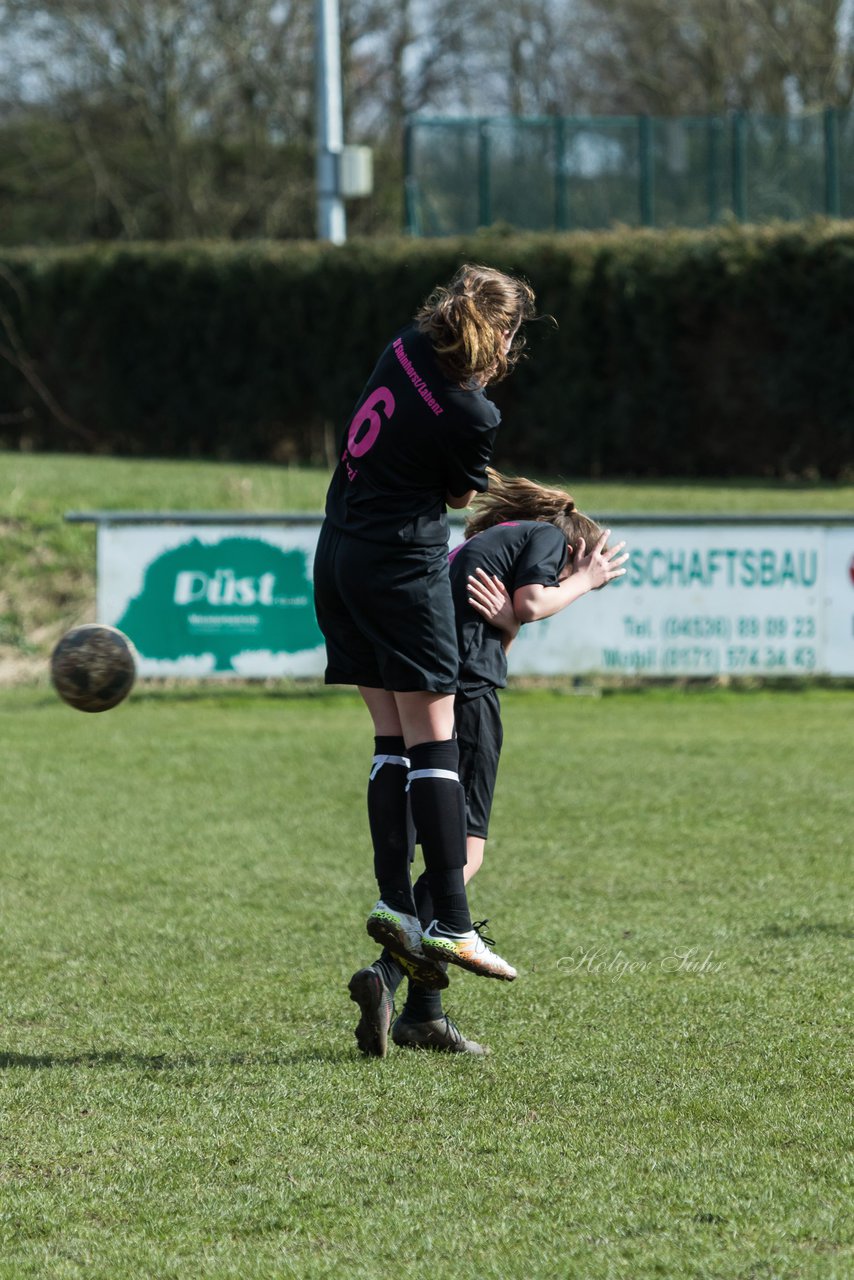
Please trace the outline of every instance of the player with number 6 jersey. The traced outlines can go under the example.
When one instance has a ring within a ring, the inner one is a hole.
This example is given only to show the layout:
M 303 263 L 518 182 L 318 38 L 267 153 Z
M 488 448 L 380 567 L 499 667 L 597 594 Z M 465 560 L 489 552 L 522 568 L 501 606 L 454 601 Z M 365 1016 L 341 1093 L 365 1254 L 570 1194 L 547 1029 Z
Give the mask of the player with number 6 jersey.
M 368 933 L 402 958 L 427 986 L 446 986 L 445 961 L 482 975 L 512 981 L 516 971 L 490 948 L 471 921 L 465 892 L 466 820 L 453 718 L 459 659 L 448 565 L 447 506 L 462 508 L 488 487 L 487 473 L 501 416 L 484 391 L 510 371 L 522 348 L 522 323 L 533 316 L 533 293 L 526 282 L 490 268 L 465 265 L 447 286 L 438 287 L 383 351 L 343 431 L 315 559 L 315 608 L 327 649 L 326 682 L 357 685 L 372 718 L 375 750 L 368 785 L 368 812 L 380 898 L 367 920 Z M 409 864 L 412 821 L 417 827 L 425 861 L 424 885 L 419 902 L 413 898 Z M 384 1023 L 383 990 L 353 989 L 351 993 L 373 1026 Z
M 487 488 L 485 469 L 492 455 L 500 418 L 497 410 L 479 385 L 465 388 L 450 382 L 441 370 L 428 336 L 412 323 L 397 334 L 382 355 L 360 397 L 341 444 L 340 458 L 327 495 L 326 518 L 330 525 L 350 535 L 377 543 L 425 548 L 446 547 L 448 539 L 445 495 L 462 495 Z

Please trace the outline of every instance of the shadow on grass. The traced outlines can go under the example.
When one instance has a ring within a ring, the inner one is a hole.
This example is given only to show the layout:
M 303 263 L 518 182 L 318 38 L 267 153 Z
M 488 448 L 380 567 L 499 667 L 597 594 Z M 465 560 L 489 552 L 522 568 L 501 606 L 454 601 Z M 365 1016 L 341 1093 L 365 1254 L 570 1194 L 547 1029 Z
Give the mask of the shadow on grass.
M 322 677 L 308 677 L 296 679 L 285 677 L 261 677 L 219 676 L 211 675 L 206 677 L 146 677 L 138 682 L 131 696 L 136 701 L 150 701 L 166 697 L 171 700 L 186 701 L 252 696 L 269 699 L 307 700 L 328 699 L 348 693 L 352 696 L 355 690 L 325 684 Z
M 357 696 L 355 690 L 325 685 L 315 681 L 295 683 L 272 679 L 212 678 L 171 678 L 149 678 L 137 683 L 126 705 L 167 701 L 171 704 L 208 702 L 217 705 L 230 701 L 244 702 L 248 699 L 271 701 L 329 702 L 346 697 L 353 701 Z M 40 695 L 30 703 L 33 710 L 55 709 L 59 703 L 58 695 L 49 687 L 39 680 Z
M 842 923 L 819 921 L 812 922 L 804 921 L 788 925 L 770 924 L 760 930 L 760 935 L 767 938 L 789 939 L 804 938 L 814 936 L 825 936 L 829 938 L 854 939 L 854 926 L 848 923 Z
M 343 1048 L 334 1050 L 307 1048 L 288 1052 L 273 1050 L 256 1053 L 214 1054 L 201 1056 L 180 1054 L 175 1056 L 138 1054 L 117 1050 L 64 1055 L 45 1054 L 35 1055 L 0 1051 L 0 1070 L 23 1068 L 35 1070 L 87 1067 L 91 1069 L 117 1067 L 122 1067 L 151 1072 L 189 1070 L 214 1067 L 244 1067 L 248 1068 L 305 1065 L 312 1062 L 319 1063 L 339 1064 L 354 1060 L 352 1048 Z
M 854 691 L 854 678 L 843 676 L 816 675 L 758 676 L 692 676 L 575 675 L 568 674 L 547 676 L 510 676 L 509 689 L 514 692 L 537 692 L 558 695 L 583 695 L 599 697 L 687 694 L 716 695 L 772 693 L 798 695 L 822 689 L 837 693 Z M 250 703 L 312 703 L 333 710 L 344 705 L 362 706 L 355 689 L 342 686 L 329 686 L 313 681 L 292 684 L 272 679 L 146 678 L 137 684 L 126 703 L 117 709 L 117 715 L 128 715 L 136 707 L 161 703 L 206 705 L 213 710 Z M 28 707 L 34 711 L 55 710 L 59 702 L 58 695 L 45 686 Z M 18 714 L 20 709 L 11 703 L 6 709 L 0 703 L 0 713 Z

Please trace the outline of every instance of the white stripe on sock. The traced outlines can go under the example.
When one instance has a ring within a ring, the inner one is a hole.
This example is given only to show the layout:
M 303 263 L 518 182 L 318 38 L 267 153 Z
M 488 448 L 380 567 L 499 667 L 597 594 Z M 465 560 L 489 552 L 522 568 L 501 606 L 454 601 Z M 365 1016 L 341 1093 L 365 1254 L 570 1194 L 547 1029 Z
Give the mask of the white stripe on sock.
M 373 755 L 373 766 L 369 777 L 369 781 L 374 779 L 384 764 L 392 764 L 402 766 L 409 769 L 410 763 L 409 758 L 396 755 L 383 754 Z
M 459 776 L 457 772 L 441 769 L 422 769 L 418 770 L 411 770 L 407 776 L 407 787 L 415 780 L 430 778 L 437 778 L 450 780 L 459 782 Z

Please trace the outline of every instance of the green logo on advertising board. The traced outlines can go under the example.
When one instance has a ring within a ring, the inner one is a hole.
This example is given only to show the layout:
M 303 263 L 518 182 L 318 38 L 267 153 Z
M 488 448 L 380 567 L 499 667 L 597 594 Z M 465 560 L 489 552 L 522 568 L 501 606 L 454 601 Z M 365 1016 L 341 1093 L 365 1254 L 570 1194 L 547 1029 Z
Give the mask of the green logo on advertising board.
M 208 545 L 196 539 L 162 554 L 147 567 L 141 593 L 132 600 L 116 625 L 132 638 L 141 655 L 149 659 L 170 660 L 213 654 L 216 672 L 232 671 L 234 656 L 250 650 L 292 654 L 315 648 L 324 642 L 315 619 L 306 553 L 297 549 L 285 551 L 262 539 L 233 537 Z

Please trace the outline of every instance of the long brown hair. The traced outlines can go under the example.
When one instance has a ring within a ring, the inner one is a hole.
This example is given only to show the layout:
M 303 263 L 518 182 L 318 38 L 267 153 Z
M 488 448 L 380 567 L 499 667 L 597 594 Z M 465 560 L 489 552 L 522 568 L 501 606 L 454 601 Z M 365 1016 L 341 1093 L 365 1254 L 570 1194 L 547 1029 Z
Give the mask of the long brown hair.
M 574 552 L 579 538 L 583 538 L 589 551 L 601 537 L 603 530 L 594 520 L 578 510 L 571 495 L 566 491 L 541 485 L 524 477 L 508 477 L 488 467 L 489 488 L 486 493 L 476 495 L 473 501 L 474 513 L 466 520 L 465 531 L 466 539 L 498 524 L 522 520 L 546 522 L 553 524 L 564 533 Z
M 507 376 L 521 355 L 525 340 L 519 326 L 534 316 L 534 293 L 526 281 L 485 266 L 464 264 L 447 286 L 437 287 L 414 316 L 419 329 L 430 337 L 441 369 L 449 379 L 463 385 L 483 385 L 496 382 Z M 506 335 L 517 330 L 508 353 L 503 350 Z

